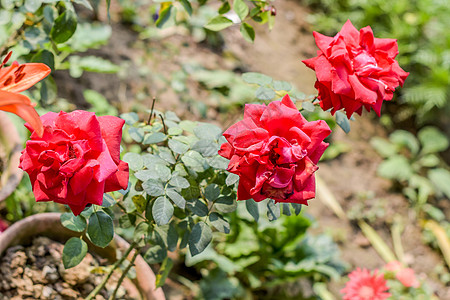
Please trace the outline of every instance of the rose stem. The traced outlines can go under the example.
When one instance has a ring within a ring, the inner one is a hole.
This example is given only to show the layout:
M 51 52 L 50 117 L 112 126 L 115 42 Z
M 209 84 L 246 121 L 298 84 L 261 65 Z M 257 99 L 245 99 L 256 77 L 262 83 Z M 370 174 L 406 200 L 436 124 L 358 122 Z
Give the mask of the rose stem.
M 151 125 L 152 115 L 153 117 L 154 106 L 156 99 L 154 96 L 153 98 L 151 110 L 147 124 L 150 125 Z
M 117 292 L 127 274 L 133 265 L 135 260 L 139 254 L 139 251 L 136 249 L 134 254 L 128 265 L 124 270 L 122 273 L 122 274 L 118 281 L 115 289 L 111 295 L 110 296 L 108 300 L 112 300 L 115 299 Z
M 87 300 L 92 300 L 104 287 L 109 279 L 112 275 L 113 273 L 123 262 L 126 259 L 133 249 L 135 249 L 137 242 L 133 242 L 121 258 L 115 262 L 113 266 L 109 272 L 104 278 L 102 282 L 84 299 Z

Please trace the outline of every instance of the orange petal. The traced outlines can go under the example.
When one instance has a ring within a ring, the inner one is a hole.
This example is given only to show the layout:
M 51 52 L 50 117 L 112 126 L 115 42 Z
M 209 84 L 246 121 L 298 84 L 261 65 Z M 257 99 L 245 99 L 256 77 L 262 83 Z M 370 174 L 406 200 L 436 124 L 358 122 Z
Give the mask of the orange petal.
M 42 63 L 26 63 L 18 66 L 14 65 L 4 68 L 0 72 L 0 89 L 2 90 L 16 93 L 21 92 L 29 88 L 50 74 L 51 70 L 48 66 Z M 24 77 L 16 82 L 15 81 L 16 75 L 12 72 L 23 66 L 21 74 L 25 74 Z M 5 81 L 12 75 L 12 82 L 6 86 L 4 86 Z
M 32 105 L 30 99 L 24 95 L 13 93 L 7 92 L 0 90 L 0 110 L 1 110 L 13 113 L 17 115 L 29 123 L 39 136 L 42 137 L 43 131 L 43 126 L 40 118 L 38 114 Z

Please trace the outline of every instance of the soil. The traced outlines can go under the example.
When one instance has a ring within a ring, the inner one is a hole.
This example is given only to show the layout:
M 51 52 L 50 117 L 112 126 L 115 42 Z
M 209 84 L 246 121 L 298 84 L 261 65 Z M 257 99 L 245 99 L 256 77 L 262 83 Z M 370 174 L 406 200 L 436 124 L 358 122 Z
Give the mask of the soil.
M 278 80 L 287 80 L 306 93 L 314 93 L 315 74 L 301 63 L 302 59 L 313 57 L 316 50 L 311 27 L 305 20 L 308 11 L 296 1 L 276 1 L 277 17 L 274 29 L 270 33 L 265 26 L 257 26 L 257 37 L 254 44 L 249 44 L 242 39 L 237 29 L 233 27 L 223 31 L 224 45 L 222 50 L 213 49 L 204 44 L 197 43 L 188 35 L 176 30 L 164 32 L 164 40 L 139 40 L 137 34 L 127 26 L 115 21 L 113 6 L 112 21 L 113 34 L 108 45 L 88 53 L 128 66 L 125 76 L 106 74 L 85 73 L 81 78 L 73 80 L 66 72 L 56 72 L 55 77 L 61 96 L 69 99 L 80 108 L 88 107 L 80 91 L 86 88 L 93 89 L 103 94 L 111 103 L 115 103 L 122 112 L 137 107 L 149 109 L 153 96 L 157 96 L 156 108 L 161 111 L 172 110 L 185 117 L 216 122 L 225 128 L 233 123 L 242 114 L 224 115 L 213 107 L 209 108 L 206 118 L 202 118 L 188 107 L 171 88 L 149 75 L 139 74 L 135 70 L 144 64 L 153 73 L 170 78 L 172 72 L 180 70 L 185 62 L 197 62 L 208 69 L 221 69 L 245 71 L 260 71 Z M 400 219 L 404 227 L 401 239 L 404 251 L 403 261 L 413 268 L 420 278 L 426 281 L 441 299 L 450 299 L 450 291 L 438 279 L 436 266 L 445 266 L 438 250 L 434 250 L 422 241 L 422 231 L 414 212 L 410 207 L 407 199 L 393 189 L 389 181 L 377 177 L 376 171 L 381 159 L 371 147 L 369 141 L 372 136 L 387 136 L 374 114 L 366 114 L 352 123 L 352 131 L 347 135 L 337 127 L 331 138 L 333 142 L 342 142 L 349 145 L 350 151 L 331 161 L 321 162 L 318 174 L 332 192 L 346 213 L 367 215 L 381 207 L 381 214 L 375 214 L 370 223 L 392 249 L 390 229 L 394 219 Z M 361 267 L 373 269 L 383 267 L 384 262 L 361 232 L 355 222 L 338 218 L 319 198 L 311 201 L 306 211 L 318 220 L 317 232 L 330 232 L 339 244 L 343 259 L 350 264 L 350 269 Z M 209 105 L 209 101 L 196 82 L 188 81 L 191 96 Z M 337 296 L 346 279 L 331 285 L 333 293 Z M 144 95 L 136 100 L 138 94 Z
M 16 246 L 9 248 L 0 260 L 0 300 L 44 299 L 61 300 L 81 300 L 88 296 L 91 291 L 102 282 L 104 274 L 102 267 L 108 264 L 106 260 L 95 256 L 88 253 L 79 265 L 73 268 L 66 270 L 62 263 L 62 257 L 63 245 L 45 237 L 38 237 L 33 239 L 31 246 Z M 115 274 L 110 278 L 111 282 L 97 295 L 96 300 L 108 299 L 110 293 L 114 290 L 120 274 Z M 117 294 L 119 299 L 135 299 L 128 296 L 126 290 L 121 286 Z

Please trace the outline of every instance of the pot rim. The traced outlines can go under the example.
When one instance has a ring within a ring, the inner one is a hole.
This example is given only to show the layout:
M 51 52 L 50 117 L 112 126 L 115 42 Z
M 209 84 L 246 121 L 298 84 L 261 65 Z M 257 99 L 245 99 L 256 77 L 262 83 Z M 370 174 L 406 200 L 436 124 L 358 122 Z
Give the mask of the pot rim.
M 46 236 L 58 240 L 66 240 L 74 236 L 79 236 L 81 233 L 74 232 L 62 226 L 60 219 L 61 213 L 42 213 L 27 217 L 13 224 L 0 234 L 0 258 L 6 249 L 12 246 L 29 242 L 33 236 Z M 138 255 L 135 261 L 136 279 L 133 281 L 146 300 L 166 300 L 162 288 L 155 289 L 156 276 L 150 267 L 142 257 L 141 255 Z M 94 245 L 84 237 L 88 244 L 89 250 L 113 261 L 116 260 L 116 249 L 123 250 L 129 248 L 130 244 L 115 233 L 113 241 L 106 248 L 101 248 Z M 132 258 L 133 251 L 128 255 Z

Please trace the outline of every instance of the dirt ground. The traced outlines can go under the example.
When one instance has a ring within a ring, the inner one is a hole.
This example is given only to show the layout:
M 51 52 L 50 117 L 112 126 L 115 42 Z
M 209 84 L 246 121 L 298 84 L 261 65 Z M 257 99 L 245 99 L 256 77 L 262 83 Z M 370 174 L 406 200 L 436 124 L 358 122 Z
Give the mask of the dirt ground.
M 315 93 L 314 87 L 315 75 L 300 60 L 314 56 L 316 51 L 311 26 L 306 21 L 307 10 L 294 1 L 276 1 L 277 15 L 275 26 L 271 32 L 264 26 L 257 26 L 257 36 L 254 45 L 244 41 L 235 27 L 224 31 L 225 44 L 223 51 L 212 50 L 203 44 L 197 44 L 188 36 L 176 31 L 166 33 L 166 38 L 158 41 L 139 41 L 136 33 L 126 26 L 112 21 L 113 33 L 109 44 L 91 53 L 118 63 L 127 65 L 129 70 L 133 70 L 145 63 L 152 74 L 158 73 L 168 77 L 173 72 L 179 70 L 184 62 L 195 61 L 210 69 L 223 69 L 262 72 L 278 80 L 287 80 L 307 94 Z M 413 211 L 409 209 L 408 202 L 402 195 L 393 191 L 389 181 L 376 177 L 376 169 L 381 159 L 370 146 L 369 141 L 374 135 L 385 136 L 385 132 L 374 115 L 366 113 L 362 118 L 357 118 L 352 124 L 352 130 L 348 136 L 337 127 L 332 137 L 333 142 L 344 142 L 350 146 L 351 151 L 331 161 L 321 163 L 318 173 L 347 213 L 359 206 L 362 212 L 369 210 L 376 202 L 385 212 L 371 224 L 388 244 L 392 247 L 390 229 L 394 218 L 400 218 L 405 226 L 401 239 L 405 254 L 404 259 L 439 295 L 440 299 L 450 299 L 450 293 L 447 288 L 438 283 L 435 267 L 443 264 L 443 259 L 437 251 L 432 249 L 423 242 L 420 228 Z M 150 108 L 152 96 L 162 99 L 155 104 L 158 110 L 173 110 L 184 117 L 200 118 L 195 113 L 189 112 L 187 104 L 179 101 L 177 94 L 157 81 L 152 76 L 129 72 L 120 78 L 116 75 L 85 73 L 81 78 L 74 80 L 65 72 L 57 72 L 55 78 L 58 86 L 65 86 L 60 91 L 60 95 L 72 101 L 82 108 L 88 107 L 80 91 L 84 88 L 93 89 L 101 93 L 110 101 L 117 104 L 122 111 L 126 111 L 136 106 L 135 95 L 144 91 L 147 95 L 138 101 L 140 106 Z M 319 226 L 315 231 L 331 233 L 339 243 L 343 259 L 353 267 L 380 268 L 385 264 L 354 222 L 341 220 L 319 199 L 314 199 L 305 211 L 317 218 Z M 191 89 L 199 101 L 209 102 L 205 94 L 193 83 Z M 209 121 L 222 122 L 217 111 L 209 110 L 207 117 Z M 230 60 L 223 57 L 224 52 L 232 52 L 234 59 Z M 342 286 L 341 282 L 331 286 L 335 294 Z M 227 124 L 236 119 L 235 115 L 228 119 Z M 231 125 L 222 123 L 223 127 Z
M 100 270 L 102 265 L 106 264 L 107 260 L 91 255 L 89 252 L 79 265 L 69 270 L 65 269 L 62 263 L 63 244 L 51 240 L 45 237 L 38 237 L 33 239 L 32 244 L 25 247 L 21 245 L 12 247 L 8 249 L 0 261 L 0 299 L 7 300 L 39 299 L 48 300 L 80 300 L 85 299 L 94 288 L 101 283 L 105 273 L 100 271 L 92 272 L 95 269 Z M 95 299 L 107 299 L 111 293 L 115 288 L 120 273 L 114 273 L 109 284 L 103 289 Z M 120 287 L 117 295 L 119 299 L 132 299 L 124 288 Z

